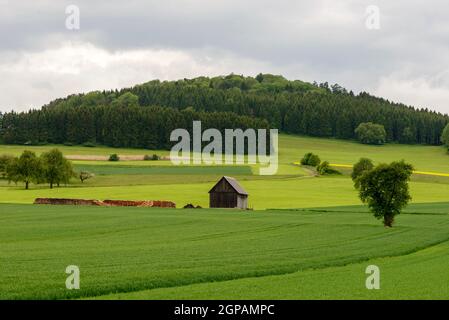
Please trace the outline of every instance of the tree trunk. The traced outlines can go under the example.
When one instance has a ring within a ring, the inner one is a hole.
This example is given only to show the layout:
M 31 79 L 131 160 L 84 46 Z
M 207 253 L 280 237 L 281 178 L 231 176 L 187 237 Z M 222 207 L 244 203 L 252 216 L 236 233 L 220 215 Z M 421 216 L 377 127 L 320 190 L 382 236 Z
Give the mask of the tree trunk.
M 25 182 L 26 186 L 25 187 L 27 191 L 29 188 L 29 182 L 27 181 Z
M 394 218 L 394 216 L 392 215 L 385 215 L 384 218 L 384 226 L 390 228 L 393 226 Z
M 54 188 L 53 187 L 53 182 L 50 182 L 50 189 Z

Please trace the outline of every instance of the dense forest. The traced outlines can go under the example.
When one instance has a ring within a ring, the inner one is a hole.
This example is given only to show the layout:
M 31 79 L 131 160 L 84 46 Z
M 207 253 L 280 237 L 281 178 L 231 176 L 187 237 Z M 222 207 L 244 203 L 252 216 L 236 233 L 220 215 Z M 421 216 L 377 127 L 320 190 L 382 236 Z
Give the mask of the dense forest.
M 449 116 L 424 109 L 417 109 L 372 96 L 364 92 L 357 95 L 336 84 L 332 85 L 291 81 L 279 76 L 259 74 L 256 78 L 231 75 L 211 78 L 203 77 L 173 81 L 153 81 L 127 89 L 72 95 L 63 99 L 57 99 L 39 109 L 21 113 L 12 112 L 0 115 L 0 139 L 3 143 L 17 144 L 71 143 L 76 144 L 95 143 L 118 147 L 166 148 L 170 147 L 169 134 L 175 128 L 191 128 L 193 120 L 201 120 L 204 128 L 277 128 L 282 132 L 315 136 L 355 139 L 355 130 L 360 123 L 372 122 L 384 125 L 387 135 L 387 141 L 403 143 L 439 144 L 442 130 L 449 121 Z

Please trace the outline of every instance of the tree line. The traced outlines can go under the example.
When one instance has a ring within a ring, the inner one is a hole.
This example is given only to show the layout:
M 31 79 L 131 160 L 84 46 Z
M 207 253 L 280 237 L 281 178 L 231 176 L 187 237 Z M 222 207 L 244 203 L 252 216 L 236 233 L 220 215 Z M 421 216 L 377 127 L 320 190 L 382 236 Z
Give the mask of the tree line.
M 75 174 L 71 162 L 66 159 L 58 149 L 54 149 L 47 152 L 42 153 L 39 158 L 34 152 L 26 150 L 18 157 L 3 155 L 0 156 L 0 177 L 6 179 L 10 182 L 17 183 L 22 181 L 25 185 L 25 189 L 29 189 L 30 183 L 48 183 L 51 189 L 55 185 L 68 184 L 71 178 L 75 176 Z
M 355 130 L 360 124 L 372 122 L 383 126 L 386 134 L 386 141 L 403 143 L 440 144 L 441 131 L 449 121 L 449 116 L 426 109 L 418 109 L 372 96 L 364 92 L 357 95 L 336 84 L 331 86 L 327 83 L 311 84 L 297 80 L 290 81 L 280 76 L 260 74 L 256 78 L 231 75 L 212 78 L 203 77 L 163 82 L 157 80 L 125 89 L 75 95 L 53 101 L 41 109 L 22 113 L 9 112 L 0 117 L 0 138 L 6 143 L 84 143 L 92 141 L 112 146 L 129 147 L 167 148 L 169 144 L 168 137 L 173 128 L 189 128 L 193 120 L 201 120 L 206 128 L 279 128 L 282 132 L 332 138 L 353 139 L 357 137 Z
M 34 110 L 24 113 L 13 113 L 5 114 L 2 119 L 2 138 L 4 143 L 13 144 L 26 144 L 35 145 L 44 143 L 67 144 L 85 144 L 89 146 L 100 144 L 115 147 L 126 147 L 156 149 L 168 149 L 175 143 L 170 141 L 170 134 L 174 129 L 183 128 L 192 131 L 193 120 L 201 120 L 203 129 L 216 128 L 223 132 L 227 128 L 246 128 L 268 129 L 269 125 L 266 120 L 243 116 L 230 112 L 199 112 L 190 107 L 182 110 L 154 106 L 150 107 L 141 107 L 137 105 L 120 105 L 96 106 L 84 105 L 64 107 L 45 108 L 41 110 Z

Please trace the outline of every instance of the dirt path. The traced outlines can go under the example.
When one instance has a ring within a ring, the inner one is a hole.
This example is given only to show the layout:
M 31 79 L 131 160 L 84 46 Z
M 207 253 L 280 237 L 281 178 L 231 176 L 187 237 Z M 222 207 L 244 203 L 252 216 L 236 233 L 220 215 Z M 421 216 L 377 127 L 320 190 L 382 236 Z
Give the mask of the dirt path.
M 107 161 L 109 160 L 109 156 L 96 155 L 67 155 L 66 158 L 70 160 L 89 161 Z M 143 161 L 145 156 L 146 155 L 119 155 L 120 161 Z M 161 160 L 169 160 L 169 156 L 164 156 L 166 157 L 161 157 L 160 161 Z

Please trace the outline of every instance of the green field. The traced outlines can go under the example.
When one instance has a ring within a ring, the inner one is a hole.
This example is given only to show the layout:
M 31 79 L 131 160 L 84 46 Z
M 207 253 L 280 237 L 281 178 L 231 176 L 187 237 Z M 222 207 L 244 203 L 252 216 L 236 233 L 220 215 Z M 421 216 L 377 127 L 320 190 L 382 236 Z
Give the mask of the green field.
M 279 170 L 276 176 L 257 176 L 257 166 L 173 166 L 170 161 L 74 161 L 75 170 L 88 170 L 96 175 L 83 183 L 74 179 L 70 185 L 52 189 L 45 185 L 32 185 L 30 191 L 0 179 L 0 299 L 53 299 L 76 298 L 133 299 L 322 299 L 431 299 L 449 299 L 449 178 L 426 175 L 414 175 L 410 184 L 413 203 L 398 218 L 394 228 L 386 229 L 362 206 L 346 169 L 341 169 L 344 175 L 315 177 L 311 170 L 294 165 L 307 151 L 317 153 L 324 160 L 337 164 L 352 164 L 362 157 L 370 157 L 377 163 L 403 159 L 413 164 L 418 171 L 449 173 L 449 156 L 443 147 L 389 144 L 382 146 L 368 146 L 349 141 L 281 135 L 279 141 Z M 208 191 L 223 174 L 236 177 L 249 194 L 249 205 L 254 211 L 198 209 L 114 208 L 31 205 L 36 197 L 141 200 L 172 200 L 180 208 L 189 203 L 208 208 Z M 67 155 L 104 156 L 114 153 L 122 155 L 168 154 L 168 151 L 57 146 Z M 70 291 L 65 288 L 65 267 L 72 264 L 81 268 L 81 289 Z M 366 290 L 364 283 L 366 278 L 365 269 L 371 263 L 381 268 L 381 290 Z M 18 154 L 26 148 L 40 153 L 56 146 L 0 146 L 0 153 Z
M 42 299 L 83 298 L 115 294 L 124 298 L 123 294 L 131 292 L 130 298 L 168 298 L 188 295 L 185 285 L 204 283 L 211 290 L 220 291 L 220 285 L 226 289 L 221 297 L 245 298 L 245 291 L 229 295 L 234 284 L 239 288 L 239 281 L 246 283 L 256 276 L 259 287 L 267 281 L 266 290 L 257 294 L 268 297 L 285 291 L 273 291 L 273 281 L 263 277 L 278 275 L 292 287 L 298 290 L 288 298 L 315 297 L 317 291 L 301 292 L 301 276 L 330 272 L 330 267 L 344 266 L 341 277 L 353 275 L 353 287 L 363 292 L 364 278 L 363 267 L 359 273 L 350 271 L 371 263 L 370 259 L 385 257 L 402 257 L 407 260 L 408 254 L 426 252 L 438 244 L 448 242 L 449 214 L 431 213 L 426 205 L 421 211 L 418 205 L 413 208 L 414 214 L 404 214 L 399 218 L 397 228 L 385 229 L 365 211 L 359 212 L 355 209 L 339 211 L 335 208 L 330 210 L 299 210 L 252 212 L 202 209 L 192 210 L 129 208 L 103 208 L 58 206 L 9 205 L 3 204 L 1 208 L 0 240 L 3 264 L 0 282 L 0 299 L 35 298 Z M 72 291 L 65 290 L 65 267 L 72 264 L 79 265 L 81 272 L 81 289 Z M 334 282 L 327 283 L 323 277 L 316 290 L 329 290 L 336 286 Z M 446 258 L 438 261 L 447 266 L 447 251 L 439 250 Z M 415 287 L 411 282 L 407 290 L 416 296 Z M 447 291 L 435 291 L 435 297 L 442 297 Z M 385 282 L 394 275 L 385 270 Z M 291 276 L 299 282 L 289 281 Z M 232 279 L 238 282 L 221 282 Z M 449 203 L 442 208 L 449 209 Z

